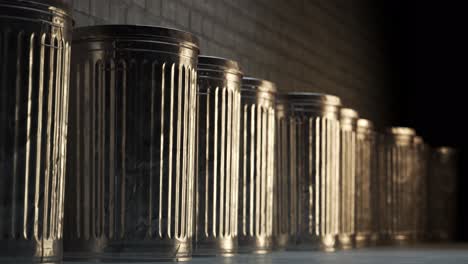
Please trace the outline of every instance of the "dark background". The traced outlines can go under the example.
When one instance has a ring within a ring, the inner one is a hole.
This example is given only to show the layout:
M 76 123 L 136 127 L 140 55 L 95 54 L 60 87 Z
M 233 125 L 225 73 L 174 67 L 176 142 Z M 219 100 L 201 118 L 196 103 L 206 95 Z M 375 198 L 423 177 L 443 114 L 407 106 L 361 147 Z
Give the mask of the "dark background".
M 466 36 L 467 28 L 466 9 L 462 5 L 441 1 L 381 1 L 374 4 L 376 20 L 381 29 L 380 33 L 384 44 L 387 57 L 389 80 L 388 87 L 394 96 L 393 105 L 395 121 L 399 124 L 416 128 L 417 132 L 430 144 L 434 146 L 446 145 L 455 147 L 460 151 L 459 162 L 458 193 L 458 240 L 468 240 L 468 226 L 462 223 L 468 223 L 468 212 L 464 209 L 464 205 L 468 198 L 468 180 L 465 176 L 468 169 L 467 165 L 467 136 L 464 122 L 467 102 L 466 97 L 466 51 L 467 45 Z

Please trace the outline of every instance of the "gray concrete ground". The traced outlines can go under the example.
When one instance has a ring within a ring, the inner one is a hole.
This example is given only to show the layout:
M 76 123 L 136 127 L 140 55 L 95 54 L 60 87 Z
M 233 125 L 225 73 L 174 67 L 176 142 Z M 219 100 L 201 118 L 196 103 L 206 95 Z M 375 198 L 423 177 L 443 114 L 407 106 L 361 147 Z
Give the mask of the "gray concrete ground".
M 333 253 L 317 252 L 295 251 L 275 252 L 271 254 L 261 255 L 240 254 L 235 256 L 226 258 L 220 257 L 197 257 L 186 263 L 213 264 L 223 263 L 228 264 L 247 264 L 251 263 L 268 264 L 297 264 L 301 263 L 316 264 L 424 264 L 468 264 L 468 244 L 453 244 L 451 245 L 427 245 L 402 248 L 396 248 L 384 247 L 338 251 Z M 71 264 L 71 262 L 66 263 Z

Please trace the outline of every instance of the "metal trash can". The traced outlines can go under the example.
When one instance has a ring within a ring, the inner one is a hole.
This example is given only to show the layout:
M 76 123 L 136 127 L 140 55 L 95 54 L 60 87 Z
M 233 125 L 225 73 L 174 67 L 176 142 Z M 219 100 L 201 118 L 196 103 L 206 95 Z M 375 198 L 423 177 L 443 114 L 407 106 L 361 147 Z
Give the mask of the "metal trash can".
M 363 247 L 371 245 L 375 245 L 378 239 L 378 213 L 379 205 L 378 200 L 377 162 L 378 160 L 376 144 L 376 135 L 373 124 L 369 119 L 359 119 L 357 122 L 357 128 L 356 179 L 355 183 L 356 189 L 356 213 L 355 222 L 356 234 L 355 239 L 356 247 Z
M 196 239 L 194 255 L 231 255 L 237 251 L 237 217 L 239 166 L 239 151 L 240 107 L 240 91 L 242 76 L 239 66 L 237 62 L 215 57 L 199 56 L 198 67 L 198 91 L 197 154 L 196 203 L 196 226 L 195 233 Z
M 335 96 L 317 93 L 289 93 L 288 98 L 292 112 L 293 118 L 297 124 L 296 128 L 297 134 L 295 135 L 297 150 L 296 154 L 297 164 L 298 196 L 298 204 L 297 249 L 321 249 L 327 251 L 334 251 L 336 245 L 335 241 L 338 234 L 339 220 L 339 200 L 340 144 L 340 130 L 339 117 L 341 102 L 339 98 Z
M 390 212 L 391 210 L 389 202 L 391 198 L 388 186 L 390 185 L 389 183 L 390 177 L 387 177 L 387 144 L 386 140 L 387 136 L 386 133 L 376 132 L 376 137 L 377 165 L 377 174 L 376 176 L 378 184 L 377 191 L 372 193 L 373 197 L 375 197 L 378 201 L 378 213 L 375 215 L 379 218 L 376 220 L 378 227 L 378 237 L 376 243 L 379 245 L 387 245 L 390 241 L 390 225 L 391 219 Z
M 429 239 L 432 241 L 453 241 L 455 234 L 456 228 L 457 184 L 457 170 L 458 154 L 456 149 L 449 147 L 438 147 L 433 149 L 432 154 L 430 158 L 429 189 L 428 197 L 430 197 L 428 220 Z
M 276 172 L 274 187 L 274 207 L 273 232 L 275 240 L 274 247 L 278 250 L 283 250 L 294 246 L 297 232 L 298 214 L 298 191 L 297 168 L 297 160 L 296 155 L 297 151 L 296 140 L 297 131 L 296 130 L 297 125 L 291 114 L 291 110 L 286 95 L 278 95 L 276 102 L 276 140 L 275 148 L 276 157 Z
M 414 140 L 416 160 L 415 165 L 415 190 L 414 190 L 416 202 L 416 211 L 415 209 L 416 217 L 414 218 L 416 231 L 415 238 L 419 242 L 427 240 L 427 221 L 428 211 L 427 206 L 428 202 L 427 189 L 428 173 L 429 151 L 429 146 L 426 144 L 421 136 L 415 136 Z
M 95 259 L 102 261 L 185 260 L 191 256 L 194 206 L 195 147 L 197 61 L 198 55 L 197 39 L 191 34 L 173 29 L 157 27 L 125 25 L 107 25 L 79 28 L 74 31 L 73 63 L 71 89 L 68 163 L 70 168 L 67 183 L 65 257 L 69 259 Z
M 0 172 L 0 263 L 59 263 L 62 259 L 62 236 L 63 202 L 66 164 L 67 118 L 69 90 L 70 45 L 72 25 L 71 12 L 67 1 L 51 0 L 38 1 L 0 0 Z
M 238 234 L 239 251 L 263 254 L 271 251 L 273 247 L 273 208 L 275 164 L 275 105 L 276 87 L 274 83 L 268 81 L 248 77 L 244 77 L 242 82 L 241 95 L 241 117 L 240 144 L 239 185 Z
M 349 249 L 354 247 L 355 235 L 355 227 L 356 183 L 356 165 L 357 143 L 357 126 L 358 114 L 355 110 L 348 108 L 342 108 L 340 111 L 340 125 L 341 129 L 340 134 L 340 164 L 339 187 L 339 233 L 338 235 L 339 247 L 343 249 Z
M 387 130 L 386 145 L 386 154 L 387 189 L 390 223 L 389 229 L 391 242 L 398 245 L 407 244 L 413 242 L 416 234 L 415 219 L 415 213 L 417 209 L 416 194 L 414 193 L 415 185 L 415 156 L 414 137 L 417 135 L 413 129 L 404 127 L 392 127 Z

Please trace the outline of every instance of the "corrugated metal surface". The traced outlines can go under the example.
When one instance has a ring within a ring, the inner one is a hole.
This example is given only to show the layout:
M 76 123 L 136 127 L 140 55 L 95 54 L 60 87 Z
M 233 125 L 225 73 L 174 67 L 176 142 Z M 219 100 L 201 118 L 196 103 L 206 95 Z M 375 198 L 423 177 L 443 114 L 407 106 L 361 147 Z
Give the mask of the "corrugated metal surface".
M 241 148 L 240 152 L 241 156 L 239 186 L 239 250 L 258 253 L 270 252 L 273 248 L 273 214 L 275 162 L 275 100 L 276 88 L 274 84 L 267 81 L 244 77 L 241 92 Z
M 292 93 L 287 95 L 292 109 L 295 122 L 297 126 L 296 144 L 297 148 L 297 168 L 299 187 L 299 202 L 297 238 L 298 247 L 312 248 L 317 247 L 329 251 L 335 250 L 335 240 L 339 226 L 339 206 L 340 138 L 339 110 L 341 103 L 338 97 L 321 94 L 307 93 Z
M 357 137 L 356 139 L 358 114 L 355 110 L 348 108 L 342 108 L 340 112 L 340 124 L 341 128 L 340 135 L 340 167 L 339 194 L 340 198 L 339 205 L 339 233 L 338 237 L 341 248 L 352 248 L 354 245 L 355 232 L 356 198 L 356 165 L 357 143 Z
M 0 261 L 10 262 L 21 260 L 28 262 L 42 260 L 46 261 L 59 261 L 62 256 L 63 203 L 66 165 L 67 118 L 69 90 L 70 42 L 71 19 L 67 10 L 49 6 L 50 2 L 36 3 L 28 1 L 0 1 L 0 122 L 3 126 L 0 130 L 0 170 L 2 174 L 0 180 Z
M 196 201 L 196 254 L 231 254 L 237 251 L 237 236 L 239 172 L 239 145 L 240 123 L 240 90 L 242 74 L 236 62 L 218 58 L 200 56 L 198 67 L 198 130 L 197 141 L 198 173 L 196 183 L 197 196 Z
M 416 202 L 414 190 L 415 184 L 415 150 L 413 142 L 415 134 L 414 130 L 410 128 L 398 127 L 388 128 L 386 139 L 386 150 L 385 154 L 386 162 L 387 192 L 389 212 L 389 229 L 391 241 L 395 243 L 405 243 L 412 242 L 415 237 L 415 222 Z
M 74 36 L 72 87 L 70 106 L 69 176 L 67 187 L 67 210 L 66 256 L 71 258 L 128 259 L 138 258 L 155 259 L 184 259 L 191 256 L 191 246 L 194 199 L 196 99 L 196 65 L 198 53 L 196 43 L 191 34 L 170 29 L 139 26 L 103 26 L 77 29 Z

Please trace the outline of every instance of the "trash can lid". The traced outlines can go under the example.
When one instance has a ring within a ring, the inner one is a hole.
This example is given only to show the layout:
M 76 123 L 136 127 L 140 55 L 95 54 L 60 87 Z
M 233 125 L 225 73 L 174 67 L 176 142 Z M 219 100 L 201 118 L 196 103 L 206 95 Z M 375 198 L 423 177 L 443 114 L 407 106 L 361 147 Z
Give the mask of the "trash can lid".
M 357 111 L 353 109 L 349 108 L 341 108 L 340 111 L 340 115 L 342 119 L 356 119 L 356 121 L 359 117 L 359 115 Z
M 243 77 L 242 82 L 242 90 L 248 90 L 252 91 L 253 90 L 257 90 L 263 92 L 267 92 L 271 93 L 276 94 L 277 90 L 276 85 L 272 82 L 267 80 L 255 78 L 253 77 Z
M 341 99 L 338 97 L 333 95 L 321 93 L 307 92 L 290 92 L 286 94 L 288 98 L 291 102 L 298 102 L 306 104 L 326 105 L 337 106 L 341 106 Z
M 242 75 L 242 73 L 239 65 L 237 61 L 232 60 L 220 57 L 200 55 L 198 58 L 198 70 L 209 70 L 209 69 L 222 71 L 229 72 L 234 74 L 238 74 Z
M 49 11 L 54 10 L 50 8 L 52 7 L 58 9 L 67 13 L 67 15 L 71 16 L 72 6 L 71 0 L 0 0 L 0 5 L 5 4 L 11 6 L 23 7 L 28 9 L 29 10 L 33 10 L 35 9 L 43 11 Z
M 391 127 L 387 129 L 387 131 L 388 133 L 396 136 L 414 136 L 416 135 L 416 131 L 412 128 L 406 127 Z
M 75 41 L 92 39 L 113 38 L 137 38 L 148 39 L 165 43 L 173 43 L 184 44 L 184 46 L 198 50 L 199 44 L 198 38 L 191 33 L 177 29 L 172 28 L 143 25 L 134 25 L 115 24 L 111 25 L 104 25 L 80 27 L 74 29 L 73 37 Z
M 374 128 L 373 122 L 367 119 L 363 118 L 359 118 L 357 122 L 358 127 L 361 128 L 365 128 L 371 130 L 375 129 Z

